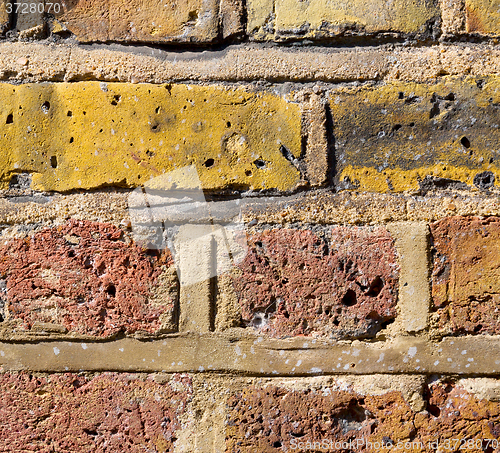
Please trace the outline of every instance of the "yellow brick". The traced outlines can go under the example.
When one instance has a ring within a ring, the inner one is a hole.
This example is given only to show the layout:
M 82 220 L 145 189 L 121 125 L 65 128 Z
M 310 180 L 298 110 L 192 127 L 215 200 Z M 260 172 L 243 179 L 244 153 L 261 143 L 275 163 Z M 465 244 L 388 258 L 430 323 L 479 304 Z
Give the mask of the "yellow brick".
M 482 172 L 489 171 L 498 179 L 500 175 L 500 124 L 498 113 L 500 102 L 500 77 L 482 78 L 470 78 L 466 80 L 449 79 L 437 84 L 394 83 L 375 88 L 343 89 L 333 93 L 330 100 L 333 119 L 339 182 L 345 186 L 371 191 L 382 192 L 413 190 L 419 188 L 426 177 L 443 178 L 470 185 L 474 185 L 474 178 Z
M 276 0 L 274 4 L 274 11 L 269 0 L 248 0 L 248 31 L 257 39 L 285 39 L 290 37 L 321 38 L 332 36 L 347 32 L 362 33 L 374 33 L 388 31 L 406 33 L 422 33 L 426 31 L 426 23 L 433 19 L 437 19 L 439 15 L 438 2 L 421 0 L 412 1 L 408 0 L 396 0 L 392 2 L 367 0 L 335 0 L 328 2 L 324 0 L 312 0 L 300 2 L 293 0 Z M 272 13 L 276 15 L 273 23 Z
M 485 35 L 498 35 L 500 32 L 500 0 L 465 0 L 466 16 L 466 28 L 468 33 L 475 33 Z
M 56 16 L 59 22 L 70 31 L 74 33 L 79 41 L 83 42 L 113 40 L 120 41 L 166 42 L 189 42 L 193 41 L 206 42 L 214 40 L 218 35 L 218 8 L 216 0 L 130 0 L 126 2 L 122 0 L 80 0 L 74 8 Z
M 252 93 L 242 88 L 232 89 L 210 86 L 164 85 L 82 82 L 54 84 L 0 85 L 0 116 L 3 132 L 0 136 L 0 149 L 3 155 L 0 162 L 1 186 L 6 188 L 14 173 L 28 172 L 32 174 L 32 188 L 39 190 L 60 191 L 95 188 L 108 185 L 134 187 L 166 172 L 188 165 L 196 165 L 204 189 L 270 189 L 291 190 L 302 180 L 299 172 L 283 155 L 280 146 L 284 146 L 297 158 L 301 151 L 301 123 L 299 106 L 269 93 Z

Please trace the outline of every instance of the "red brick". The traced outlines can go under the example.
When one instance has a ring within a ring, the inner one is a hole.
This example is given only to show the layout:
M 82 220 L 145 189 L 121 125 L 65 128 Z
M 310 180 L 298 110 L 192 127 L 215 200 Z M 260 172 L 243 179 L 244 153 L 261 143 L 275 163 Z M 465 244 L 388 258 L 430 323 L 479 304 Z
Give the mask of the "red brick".
M 169 382 L 162 384 L 155 382 L 152 378 L 129 374 L 103 373 L 93 378 L 72 374 L 59 374 L 37 377 L 25 373 L 17 374 L 6 373 L 0 376 L 0 391 L 2 403 L 0 410 L 0 452 L 36 452 L 40 453 L 107 452 L 111 453 L 140 452 L 171 452 L 176 438 L 176 432 L 180 427 L 179 416 L 184 413 L 192 395 L 191 379 L 184 375 L 175 375 Z
M 275 229 L 256 234 L 250 238 L 248 254 L 233 277 L 233 283 L 242 311 L 243 323 L 273 337 L 315 334 L 339 338 L 372 336 L 396 316 L 397 287 L 399 270 L 393 240 L 385 228 L 355 227 L 336 227 L 330 230 L 316 232 L 309 230 Z
M 151 254 L 136 245 L 121 229 L 109 224 L 71 220 L 61 226 L 45 229 L 28 238 L 10 240 L 0 248 L 0 275 L 6 279 L 6 301 L 10 319 L 20 319 L 28 329 L 36 322 L 63 324 L 70 332 L 105 337 L 121 332 L 131 333 L 140 330 L 152 333 L 160 329 L 160 315 L 174 311 L 174 300 L 154 306 L 148 302 L 164 266 L 172 265 L 171 257 L 168 252 L 161 255 Z
M 500 404 L 477 398 L 451 382 L 437 382 L 430 385 L 426 393 L 427 411 L 414 412 L 399 391 L 391 391 L 382 395 L 361 395 L 349 390 L 325 387 L 319 389 L 293 390 L 277 386 L 261 387 L 247 387 L 240 393 L 230 398 L 229 403 L 228 427 L 226 433 L 226 453 L 269 453 L 287 451 L 305 451 L 309 452 L 332 451 L 348 452 L 389 451 L 411 451 L 432 452 L 437 450 L 429 445 L 437 440 L 444 447 L 446 438 L 451 442 L 455 439 L 466 440 L 497 439 L 500 435 Z M 341 447 L 306 449 L 306 441 L 315 442 L 339 442 Z M 405 448 L 405 442 L 421 442 L 421 448 Z M 388 449 L 375 448 L 377 443 L 386 445 L 392 443 L 393 447 Z M 353 448 L 342 448 L 340 443 L 352 441 Z M 482 448 L 460 449 L 447 451 L 482 451 Z M 298 449 L 298 442 L 304 442 L 302 449 Z
M 476 217 L 463 217 L 457 216 L 443 219 L 431 225 L 433 250 L 432 298 L 439 328 L 446 332 L 457 334 L 470 334 L 477 333 L 500 334 L 500 324 L 497 312 L 500 307 L 500 250 L 498 246 L 500 239 L 500 218 L 494 217 L 483 219 Z

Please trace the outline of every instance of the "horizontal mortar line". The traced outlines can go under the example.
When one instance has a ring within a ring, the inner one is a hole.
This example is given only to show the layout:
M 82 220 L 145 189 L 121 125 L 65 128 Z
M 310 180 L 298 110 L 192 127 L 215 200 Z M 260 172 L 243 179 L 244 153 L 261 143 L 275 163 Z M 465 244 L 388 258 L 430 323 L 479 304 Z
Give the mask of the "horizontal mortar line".
M 437 343 L 430 342 L 427 338 L 404 336 L 382 342 L 368 343 L 360 341 L 344 344 L 304 337 L 282 340 L 251 336 L 239 336 L 209 333 L 201 334 L 190 333 L 163 339 L 145 341 L 129 338 L 104 342 L 92 342 L 52 341 L 32 343 L 16 343 L 0 342 L 0 371 L 24 370 L 49 372 L 82 371 L 163 372 L 224 372 L 254 375 L 304 376 L 309 375 L 394 373 L 425 374 L 494 375 L 500 370 L 500 360 L 491 359 L 500 355 L 500 336 L 460 337 L 448 337 Z
M 491 75 L 500 73 L 500 50 L 485 44 L 440 44 L 418 48 L 398 46 L 337 48 L 309 47 L 301 48 L 268 46 L 255 44 L 232 45 L 222 50 L 183 53 L 153 49 L 142 46 L 132 49 L 117 45 L 79 46 L 5 42 L 0 44 L 0 80 L 21 83 L 44 81 L 70 81 L 89 80 L 114 82 L 155 83 L 224 81 L 229 82 L 266 80 L 278 83 L 320 81 L 330 83 L 337 83 L 362 80 L 369 81 L 395 80 L 430 81 L 444 75 Z

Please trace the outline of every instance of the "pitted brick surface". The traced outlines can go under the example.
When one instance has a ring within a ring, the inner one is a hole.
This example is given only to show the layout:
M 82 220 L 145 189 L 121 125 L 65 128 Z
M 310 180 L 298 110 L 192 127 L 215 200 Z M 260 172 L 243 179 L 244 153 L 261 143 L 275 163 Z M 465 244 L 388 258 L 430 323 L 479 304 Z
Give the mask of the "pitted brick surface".
M 433 244 L 433 259 L 432 288 L 433 308 L 437 315 L 437 324 L 442 331 L 457 334 L 500 334 L 498 311 L 500 304 L 500 253 L 498 245 L 500 238 L 500 218 L 496 217 L 485 218 L 453 216 L 431 224 L 431 229 Z
M 396 316 L 397 285 L 399 272 L 393 240 L 385 228 L 334 227 L 328 238 L 309 230 L 275 229 L 256 234 L 250 238 L 248 254 L 233 277 L 233 283 L 242 311 L 243 323 L 273 337 L 279 337 L 316 334 L 338 338 L 372 336 Z
M 110 224 L 71 220 L 61 226 L 43 230 L 28 238 L 10 240 L 0 248 L 0 274 L 6 281 L 6 301 L 10 319 L 21 319 L 29 329 L 36 322 L 55 323 L 64 325 L 70 332 L 105 337 L 121 332 L 131 333 L 139 330 L 154 332 L 160 328 L 160 317 L 171 315 L 174 308 L 174 300 L 166 300 L 155 306 L 148 301 L 164 267 L 172 264 L 171 257 L 168 252 L 161 255 L 151 254 L 138 246 L 120 229 Z
M 276 386 L 262 387 L 248 387 L 230 399 L 226 443 L 227 453 L 267 453 L 287 451 L 305 451 L 309 452 L 334 451 L 346 452 L 403 451 L 431 452 L 437 449 L 431 445 L 436 441 L 443 447 L 449 442 L 449 451 L 497 451 L 492 448 L 487 449 L 487 438 L 491 440 L 489 445 L 497 445 L 500 432 L 500 404 L 477 398 L 460 387 L 448 382 L 436 382 L 427 387 L 427 410 L 420 412 L 413 411 L 400 392 L 393 391 L 380 395 L 361 395 L 351 390 L 323 387 L 319 389 L 295 390 Z M 468 448 L 465 443 L 469 438 L 479 443 L 479 448 Z M 452 450 L 451 446 L 455 445 L 455 439 L 459 439 L 460 449 Z
M 218 32 L 218 3 L 214 0 L 183 0 L 179 1 L 163 0 L 129 0 L 125 3 L 121 0 L 80 0 L 76 2 L 66 2 L 60 13 L 55 15 L 59 23 L 59 27 L 63 27 L 75 34 L 77 39 L 82 42 L 102 41 L 165 42 L 210 42 L 217 38 Z
M 61 453 L 86 452 L 98 453 L 135 452 L 171 452 L 176 438 L 176 432 L 181 426 L 179 420 L 192 396 L 191 379 L 185 375 L 176 375 L 164 384 L 158 384 L 150 375 L 146 378 L 131 374 L 104 373 L 93 378 L 68 373 L 36 377 L 26 373 L 18 374 L 0 374 L 0 391 L 2 403 L 0 410 L 0 452 L 30 452 L 47 453 L 56 451 Z

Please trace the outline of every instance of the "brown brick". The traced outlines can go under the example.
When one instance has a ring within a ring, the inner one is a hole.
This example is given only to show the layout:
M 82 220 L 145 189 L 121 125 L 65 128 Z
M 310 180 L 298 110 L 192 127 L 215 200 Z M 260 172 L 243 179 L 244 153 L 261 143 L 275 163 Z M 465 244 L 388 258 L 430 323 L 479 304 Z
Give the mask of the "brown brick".
M 457 216 L 446 218 L 430 225 L 433 243 L 433 258 L 432 291 L 433 307 L 437 314 L 439 327 L 445 331 L 457 334 L 485 333 L 494 334 L 500 333 L 500 324 L 497 312 L 500 306 L 500 251 L 498 245 L 500 238 L 500 218 L 494 217 L 483 219 L 476 217 L 464 217 Z
M 465 0 L 466 24 L 466 29 L 468 33 L 471 33 L 483 35 L 500 35 L 500 2 L 497 0 Z
M 239 270 L 233 273 L 233 283 L 242 311 L 243 323 L 273 337 L 316 334 L 339 338 L 372 336 L 396 316 L 397 285 L 399 272 L 393 240 L 385 228 L 336 227 L 316 232 L 309 230 L 275 229 L 256 234 L 250 238 L 248 255 L 238 266 Z
M 338 386 L 310 387 L 306 390 L 293 389 L 276 386 L 260 387 L 247 387 L 240 393 L 230 398 L 228 424 L 226 435 L 226 453 L 267 453 L 287 451 L 302 451 L 307 452 L 334 451 L 348 452 L 399 451 L 431 452 L 437 449 L 430 444 L 436 441 L 442 446 L 457 439 L 464 444 L 462 448 L 448 451 L 497 451 L 492 448 L 485 450 L 487 444 L 486 438 L 497 447 L 500 433 L 500 403 L 480 399 L 451 382 L 440 381 L 430 384 L 426 393 L 427 411 L 414 412 L 399 390 L 377 395 L 362 395 L 350 389 L 341 391 Z M 465 441 L 475 439 L 473 448 L 466 449 Z M 306 443 L 319 442 L 316 446 Z
M 219 31 L 218 2 L 214 0 L 203 1 L 199 0 L 130 0 L 126 4 L 121 0 L 80 0 L 75 7 L 56 16 L 59 23 L 75 34 L 80 42 L 102 41 L 161 42 L 210 42 L 217 38 Z M 226 8 L 225 15 L 230 14 Z
M 181 427 L 179 418 L 184 412 L 192 394 L 191 379 L 185 375 L 175 375 L 165 383 L 159 384 L 150 376 L 144 377 L 128 374 L 104 373 L 93 378 L 68 373 L 36 377 L 25 373 L 15 374 L 7 373 L 0 376 L 0 393 L 3 404 L 0 410 L 0 452 L 23 452 L 34 451 L 42 453 L 56 451 L 61 453 L 78 452 L 102 453 L 107 452 L 171 452 L 176 438 L 176 431 Z
M 8 30 L 10 21 L 5 2 L 1 2 L 3 3 L 0 3 L 0 34 L 3 34 L 2 35 Z
M 62 226 L 46 229 L 24 239 L 12 239 L 0 247 L 0 275 L 6 279 L 6 306 L 9 320 L 16 319 L 22 320 L 25 327 L 30 328 L 36 323 L 53 323 L 64 326 L 68 331 L 80 334 L 104 337 L 121 332 L 132 333 L 139 330 L 152 333 L 158 331 L 166 320 L 173 318 L 174 298 L 165 295 L 164 300 L 157 301 L 153 297 L 153 290 L 161 278 L 162 270 L 172 264 L 170 253 L 151 257 L 147 251 L 139 247 L 120 229 L 112 225 L 93 222 L 71 220 Z

